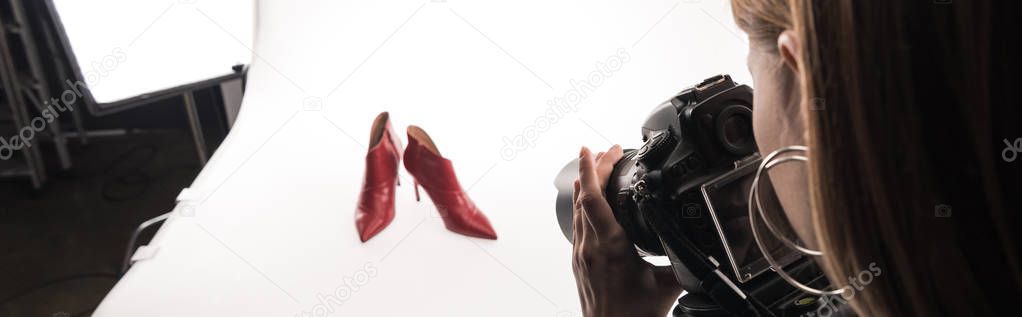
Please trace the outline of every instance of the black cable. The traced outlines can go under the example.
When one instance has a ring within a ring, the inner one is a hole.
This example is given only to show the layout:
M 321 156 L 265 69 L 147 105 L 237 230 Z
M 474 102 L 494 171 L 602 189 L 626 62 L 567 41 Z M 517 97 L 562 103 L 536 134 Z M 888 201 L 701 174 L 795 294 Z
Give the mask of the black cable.
M 168 176 L 176 174 L 178 170 L 185 169 L 192 171 L 200 167 L 194 164 L 182 164 L 170 167 L 156 175 L 151 176 L 143 171 L 144 167 L 154 160 L 159 152 L 158 148 L 152 144 L 143 144 L 129 149 L 115 158 L 103 169 L 103 173 L 112 177 L 103 181 L 101 188 L 101 194 L 104 200 L 111 202 L 120 202 L 134 199 L 144 195 L 154 180 L 158 180 Z
M 104 173 L 109 173 L 113 172 L 117 169 L 127 170 L 128 171 L 140 169 L 154 158 L 158 152 L 157 148 L 154 144 L 145 144 L 134 146 L 126 151 L 119 155 L 104 168 Z M 131 159 L 138 153 L 143 153 L 135 163 L 126 168 L 122 166 L 126 162 L 131 163 Z
M 119 280 L 120 276 L 113 273 L 97 272 L 99 273 L 94 273 L 74 274 L 45 281 L 42 283 L 35 285 L 6 298 L 0 301 L 0 306 L 4 306 L 20 298 L 31 294 L 39 290 L 53 285 L 76 280 L 87 279 L 96 279 L 100 278 L 105 279 Z
M 104 182 L 101 193 L 103 198 L 110 202 L 120 202 L 134 199 L 143 195 L 148 190 L 151 180 L 148 176 L 140 172 L 118 176 L 111 180 Z
M 159 150 L 153 144 L 145 144 L 133 147 L 118 156 L 109 164 L 103 169 L 104 173 L 113 177 L 104 181 L 101 186 L 101 194 L 104 199 L 111 202 L 119 202 L 133 199 L 142 196 L 150 186 L 151 178 L 142 171 L 142 167 L 154 159 Z
M 78 317 L 83 316 L 90 315 L 94 312 L 97 307 L 98 309 L 98 304 L 97 304 L 86 310 L 72 314 L 71 313 L 70 317 Z

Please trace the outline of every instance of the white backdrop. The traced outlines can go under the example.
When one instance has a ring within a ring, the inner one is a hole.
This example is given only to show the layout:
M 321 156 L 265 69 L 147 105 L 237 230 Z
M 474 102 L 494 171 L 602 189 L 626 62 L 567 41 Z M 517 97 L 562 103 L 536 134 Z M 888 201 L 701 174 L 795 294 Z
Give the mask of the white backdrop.
M 560 232 L 553 211 L 555 173 L 585 145 L 599 151 L 616 142 L 635 147 L 639 142 L 639 126 L 649 111 L 672 94 L 711 75 L 729 72 L 741 83 L 751 83 L 745 67 L 746 38 L 734 25 L 726 1 L 594 1 L 572 0 L 474 1 L 266 1 L 259 3 L 254 57 L 241 113 L 230 135 L 192 185 L 192 191 L 150 244 L 150 257 L 137 262 L 97 309 L 96 316 L 355 316 L 378 315 L 508 316 L 575 316 L 579 307 L 570 264 L 570 246 Z M 431 134 L 443 154 L 452 160 L 463 185 L 494 224 L 499 241 L 466 238 L 447 231 L 428 200 L 416 204 L 410 186 L 399 187 L 396 220 L 366 244 L 359 242 L 353 223 L 353 212 L 362 176 L 369 127 L 375 114 L 387 110 L 403 139 L 405 125 L 417 124 Z
M 75 55 L 78 66 L 96 101 L 100 103 L 113 102 L 144 94 L 231 74 L 233 65 L 250 63 L 252 52 L 247 48 L 252 46 L 254 6 L 251 1 L 229 0 L 48 0 L 53 2 Z

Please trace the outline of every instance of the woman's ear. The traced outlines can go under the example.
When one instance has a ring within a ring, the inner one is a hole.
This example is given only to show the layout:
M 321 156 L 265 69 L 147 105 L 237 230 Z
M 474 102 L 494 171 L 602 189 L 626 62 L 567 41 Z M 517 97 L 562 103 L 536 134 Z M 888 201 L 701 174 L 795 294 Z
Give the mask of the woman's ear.
M 808 130 L 804 128 L 808 119 L 806 109 L 808 100 L 803 100 L 803 93 L 800 88 L 804 87 L 801 69 L 804 66 L 802 61 L 801 40 L 795 32 L 791 30 L 785 30 L 777 37 L 777 49 L 780 57 L 792 76 L 791 94 L 793 105 L 791 114 L 793 118 L 798 118 L 802 119 L 797 128 L 802 130 L 803 141 L 807 139 Z
M 778 51 L 786 66 L 795 74 L 800 74 L 799 70 L 801 66 L 801 44 L 800 40 L 793 30 L 785 30 L 778 36 L 777 43 Z
M 804 144 L 808 137 L 808 117 L 809 113 L 806 109 L 818 109 L 813 107 L 822 106 L 822 104 L 817 105 L 818 101 L 803 100 L 804 93 L 800 90 L 804 87 L 802 70 L 800 68 L 804 67 L 802 59 L 802 46 L 801 40 L 795 32 L 791 30 L 785 30 L 777 37 L 777 47 L 778 53 L 784 64 L 790 72 L 791 76 L 790 96 L 793 103 L 789 115 L 793 118 L 798 118 L 801 120 L 793 120 L 794 130 L 801 131 L 801 139 L 799 144 Z M 808 103 L 815 103 L 811 105 Z

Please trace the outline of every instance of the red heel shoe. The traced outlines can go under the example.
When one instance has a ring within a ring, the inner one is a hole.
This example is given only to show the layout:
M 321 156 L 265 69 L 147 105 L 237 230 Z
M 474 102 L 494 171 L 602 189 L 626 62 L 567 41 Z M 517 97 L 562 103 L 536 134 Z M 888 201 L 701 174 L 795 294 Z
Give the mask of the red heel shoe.
M 377 116 L 371 130 L 369 148 L 366 158 L 365 174 L 361 193 L 358 202 L 355 215 L 355 224 L 362 242 L 367 241 L 388 226 L 394 218 L 395 194 L 395 185 L 399 185 L 398 172 L 398 167 L 401 157 L 402 146 L 389 121 L 389 115 L 386 111 Z
M 421 185 L 436 206 L 448 230 L 468 236 L 496 240 L 497 236 L 488 219 L 475 205 L 462 189 L 457 179 L 450 161 L 442 157 L 430 137 L 420 128 L 416 126 L 409 126 L 407 130 L 408 138 L 408 146 L 404 152 L 405 167 L 413 176 L 415 180 L 416 199 L 419 200 L 418 189 Z

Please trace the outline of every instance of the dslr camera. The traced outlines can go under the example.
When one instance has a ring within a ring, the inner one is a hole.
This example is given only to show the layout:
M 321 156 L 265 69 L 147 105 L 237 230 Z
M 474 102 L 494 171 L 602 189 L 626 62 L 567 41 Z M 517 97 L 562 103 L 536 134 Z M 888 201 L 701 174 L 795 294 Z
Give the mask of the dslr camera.
M 667 256 L 678 281 L 687 293 L 680 298 L 673 312 L 674 316 L 800 316 L 816 310 L 828 299 L 804 292 L 781 279 L 764 258 L 762 252 L 768 252 L 789 275 L 811 287 L 826 288 L 830 284 L 813 260 L 773 239 L 765 239 L 763 251 L 753 239 L 748 206 L 753 177 L 762 159 L 758 153 L 752 129 L 752 88 L 734 83 L 729 75 L 717 75 L 679 93 L 654 109 L 641 127 L 642 145 L 639 149 L 628 149 L 614 167 L 604 194 L 615 215 L 640 256 Z M 562 169 L 555 183 L 559 190 L 556 208 L 558 221 L 565 236 L 572 240 L 572 183 L 578 176 L 577 158 Z M 761 176 L 758 194 L 764 210 L 781 211 L 780 205 L 766 174 Z M 799 241 L 781 212 L 772 212 L 777 219 L 770 219 L 790 241 Z M 757 232 L 768 232 L 760 220 Z

